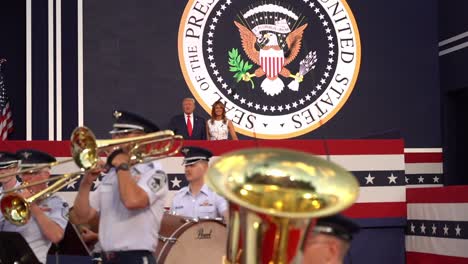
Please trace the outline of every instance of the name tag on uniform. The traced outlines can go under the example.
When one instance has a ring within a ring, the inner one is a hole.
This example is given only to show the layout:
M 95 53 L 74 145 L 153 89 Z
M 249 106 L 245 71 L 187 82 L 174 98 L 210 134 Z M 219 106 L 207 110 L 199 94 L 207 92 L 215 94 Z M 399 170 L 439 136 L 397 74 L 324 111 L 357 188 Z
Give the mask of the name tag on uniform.
M 185 207 L 183 206 L 175 206 L 175 210 L 182 209 Z
M 199 204 L 199 206 L 213 206 L 213 204 L 212 203 L 208 203 L 210 202 L 206 200 L 207 201 L 202 202 L 204 203 Z

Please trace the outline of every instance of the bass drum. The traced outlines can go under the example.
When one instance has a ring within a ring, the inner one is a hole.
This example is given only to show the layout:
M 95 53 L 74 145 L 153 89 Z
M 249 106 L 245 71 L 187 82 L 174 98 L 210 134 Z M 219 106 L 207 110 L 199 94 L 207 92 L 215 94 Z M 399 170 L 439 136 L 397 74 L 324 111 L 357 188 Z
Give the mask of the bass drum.
M 203 219 L 197 220 L 189 219 L 179 216 L 169 214 L 165 213 L 163 217 L 159 234 L 159 239 L 155 254 L 158 264 L 162 263 L 171 264 L 196 263 L 205 264 L 221 264 L 226 251 L 227 233 L 226 227 L 221 221 L 215 220 L 207 220 Z

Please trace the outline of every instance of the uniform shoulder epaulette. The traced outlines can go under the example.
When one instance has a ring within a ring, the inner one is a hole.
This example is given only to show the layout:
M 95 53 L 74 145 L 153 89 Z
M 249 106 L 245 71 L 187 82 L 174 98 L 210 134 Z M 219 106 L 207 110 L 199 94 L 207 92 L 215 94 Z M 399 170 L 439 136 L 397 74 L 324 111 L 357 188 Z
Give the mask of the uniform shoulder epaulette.
M 186 193 L 188 189 L 188 186 L 186 186 L 182 188 L 176 192 L 176 195 L 184 193 Z

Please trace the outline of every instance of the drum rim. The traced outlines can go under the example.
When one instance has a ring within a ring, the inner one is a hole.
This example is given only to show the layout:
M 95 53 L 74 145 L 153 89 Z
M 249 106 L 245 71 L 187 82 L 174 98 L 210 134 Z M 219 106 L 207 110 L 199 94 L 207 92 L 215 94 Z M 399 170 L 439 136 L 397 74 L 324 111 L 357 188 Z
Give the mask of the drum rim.
M 197 224 L 205 222 L 213 222 L 226 228 L 226 224 L 225 223 L 218 220 L 212 219 L 200 219 L 197 221 L 189 221 L 185 223 L 175 230 L 169 237 L 170 238 L 175 238 L 176 240 L 174 243 L 168 242 L 164 243 L 157 257 L 157 263 L 164 263 L 172 247 L 176 243 L 177 243 L 177 239 L 189 228 L 194 225 Z M 159 239 L 158 243 L 163 243 Z

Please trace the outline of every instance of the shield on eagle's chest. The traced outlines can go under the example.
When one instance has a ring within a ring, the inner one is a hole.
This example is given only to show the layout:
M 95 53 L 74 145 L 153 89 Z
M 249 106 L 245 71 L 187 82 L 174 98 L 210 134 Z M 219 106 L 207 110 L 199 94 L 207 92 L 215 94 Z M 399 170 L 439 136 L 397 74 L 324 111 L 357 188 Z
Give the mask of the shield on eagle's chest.
M 262 49 L 260 51 L 260 65 L 265 73 L 268 79 L 276 79 L 284 64 L 284 54 L 283 50 L 278 48 L 278 50 L 272 49 L 274 48 L 270 48 L 266 50 Z

